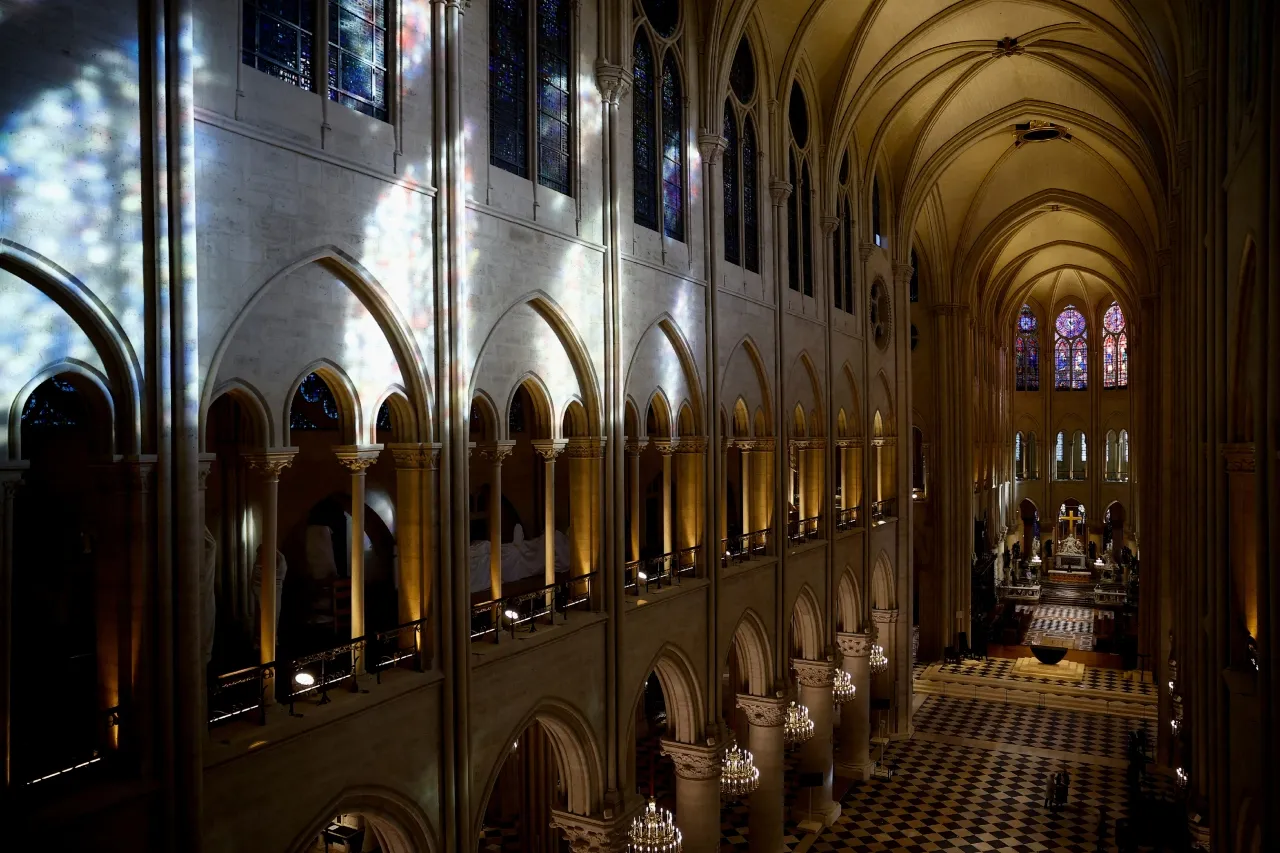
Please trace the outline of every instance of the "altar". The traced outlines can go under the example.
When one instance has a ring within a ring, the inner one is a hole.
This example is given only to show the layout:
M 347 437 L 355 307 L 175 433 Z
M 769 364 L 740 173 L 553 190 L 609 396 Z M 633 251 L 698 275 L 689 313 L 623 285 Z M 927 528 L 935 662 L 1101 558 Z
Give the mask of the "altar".
M 1054 554 L 1054 563 L 1050 573 L 1051 579 L 1064 582 L 1091 582 L 1093 577 L 1092 569 L 1089 565 L 1087 556 L 1079 539 L 1070 534 L 1060 540 Z

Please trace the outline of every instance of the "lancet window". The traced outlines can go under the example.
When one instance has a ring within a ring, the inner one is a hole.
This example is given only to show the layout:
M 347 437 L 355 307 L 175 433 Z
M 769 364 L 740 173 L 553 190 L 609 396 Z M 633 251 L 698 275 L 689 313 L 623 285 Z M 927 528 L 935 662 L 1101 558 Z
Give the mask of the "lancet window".
M 1104 315 L 1103 320 L 1103 341 L 1102 345 L 1103 363 L 1103 389 L 1127 389 L 1128 373 L 1128 362 L 1126 321 L 1123 311 L 1117 302 L 1113 302 Z
M 678 41 L 681 22 L 678 0 L 647 0 L 642 5 L 633 50 L 633 135 L 634 221 L 641 226 L 662 232 L 666 237 L 684 242 L 685 236 L 684 199 L 684 101 Z
M 725 260 L 753 272 L 760 272 L 758 201 L 758 151 L 755 126 L 756 84 L 754 62 L 749 42 L 745 36 L 740 41 L 730 73 L 730 95 L 726 97 L 723 135 L 726 141 L 723 168 Z
M 1087 323 L 1083 314 L 1073 305 L 1068 305 L 1057 317 L 1055 325 L 1055 390 L 1086 390 L 1088 369 L 1087 336 Z
M 1036 316 L 1028 305 L 1024 305 L 1019 314 L 1014 343 L 1015 365 L 1015 388 L 1019 391 L 1039 391 L 1038 324 Z

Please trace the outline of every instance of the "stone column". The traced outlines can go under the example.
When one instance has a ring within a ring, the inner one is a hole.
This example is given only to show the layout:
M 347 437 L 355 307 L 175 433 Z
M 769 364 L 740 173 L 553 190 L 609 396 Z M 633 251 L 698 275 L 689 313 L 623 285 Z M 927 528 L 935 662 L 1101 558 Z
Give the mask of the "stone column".
M 752 481 L 750 470 L 752 462 L 751 443 L 747 441 L 739 442 L 741 478 L 740 488 L 741 492 L 741 502 L 742 532 L 744 536 L 753 532 L 751 512 L 752 495 L 751 488 Z M 746 542 L 748 550 L 751 544 L 749 538 Z
M 703 455 L 707 449 L 707 440 L 701 437 L 684 437 L 679 440 L 675 450 L 678 455 L 676 470 L 676 481 L 679 503 L 679 514 L 676 547 L 681 550 L 693 548 L 700 544 L 702 536 L 702 511 Z
M 545 460 L 544 474 L 544 583 L 549 586 L 555 583 L 555 512 L 556 507 L 555 486 L 555 460 L 564 450 L 567 445 L 567 440 L 533 440 L 534 450 Z
M 474 451 L 479 458 L 489 463 L 491 467 L 489 504 L 489 535 L 490 549 L 489 560 L 491 589 L 490 597 L 495 600 L 502 597 L 501 533 L 502 527 L 502 487 L 501 472 L 502 462 L 512 453 L 515 441 L 497 441 L 476 446 Z
M 351 640 L 365 636 L 365 607 L 364 558 L 366 478 L 367 469 L 375 463 L 382 449 L 381 445 L 364 446 L 352 445 L 335 447 L 335 454 L 340 464 L 351 472 L 351 532 L 349 546 L 350 552 L 351 608 Z M 363 655 L 358 660 L 358 668 L 363 671 Z
M 3 670 L 0 674 L 0 728 L 4 743 L 4 788 L 8 789 L 11 782 L 11 761 L 12 745 L 10 716 L 12 708 L 12 621 L 14 610 L 12 587 L 14 563 L 14 511 L 22 476 L 29 463 L 23 462 L 7 462 L 0 470 L 0 647 L 0 666 Z
M 760 772 L 759 787 L 749 797 L 749 853 L 780 853 L 783 849 L 784 744 L 783 729 L 787 704 L 785 699 L 738 694 L 737 705 L 745 712 L 749 724 L 748 747 Z
M 662 458 L 662 478 L 661 483 L 663 526 L 663 548 L 662 553 L 669 554 L 674 550 L 673 518 L 671 494 L 672 486 L 672 456 L 675 451 L 673 444 L 670 440 L 662 439 L 653 442 Z
M 632 819 L 644 805 L 644 800 L 637 799 L 625 804 L 624 808 L 615 808 L 607 815 L 583 816 L 558 809 L 551 809 L 551 826 L 563 832 L 568 841 L 570 853 L 625 853 L 628 848 L 628 833 Z
M 716 554 L 717 562 L 721 557 L 728 549 L 726 540 L 728 535 L 727 530 L 727 462 L 730 440 L 722 436 L 720 446 L 720 461 L 717 487 L 720 497 L 718 504 L 716 547 L 712 548 L 712 552 Z
M 292 463 L 298 448 L 277 448 L 247 455 L 247 461 L 251 469 L 263 476 L 263 487 L 261 498 L 262 525 L 261 542 L 261 572 L 259 594 L 259 634 L 260 664 L 274 663 L 276 656 L 276 639 L 277 619 L 276 584 L 278 537 L 278 487 L 280 474 Z M 273 675 L 266 678 L 264 700 L 268 706 L 275 701 L 275 679 Z
M 590 573 L 596 560 L 598 535 L 599 488 L 598 465 L 602 450 L 601 441 L 590 438 L 573 438 L 568 441 L 564 452 L 569 464 L 570 494 L 570 543 L 571 547 L 570 564 L 570 574 L 575 577 Z
M 875 696 L 888 699 L 896 707 L 887 712 L 886 734 L 898 733 L 897 720 L 899 716 L 897 710 L 902 704 L 902 689 L 896 676 L 900 669 L 901 654 L 909 654 L 909 650 L 899 648 L 897 641 L 897 626 L 899 611 L 895 610 L 872 610 L 872 616 L 875 630 L 874 635 L 874 642 L 882 647 L 883 651 L 889 662 L 889 666 L 875 678 L 872 692 Z
M 629 440 L 626 444 L 626 451 L 628 462 L 628 475 L 630 479 L 629 493 L 630 497 L 630 515 L 628 521 L 628 526 L 630 546 L 630 554 L 629 559 L 633 561 L 640 559 L 640 478 L 639 467 L 641 454 L 648 443 L 646 440 Z
M 688 744 L 662 740 L 663 753 L 673 759 L 676 772 L 676 804 L 674 815 L 676 823 L 682 834 L 684 853 L 719 853 L 721 837 L 720 816 L 720 784 L 722 765 L 723 744 L 709 743 L 705 745 Z
M 427 454 L 424 445 L 417 443 L 387 444 L 396 467 L 396 534 L 398 565 L 398 624 L 406 624 L 420 620 L 424 613 L 424 601 L 425 573 L 423 569 L 424 493 L 423 484 Z M 414 635 L 401 636 L 400 648 L 405 649 L 412 647 Z M 425 643 L 425 634 L 418 638 Z
M 825 826 L 832 825 L 840 815 L 840 806 L 832 799 L 833 767 L 833 684 L 836 665 L 833 661 L 815 661 L 796 659 L 791 661 L 797 677 L 798 702 L 808 708 L 810 719 L 814 724 L 814 736 L 800 747 L 798 769 L 801 774 L 821 774 L 822 781 L 819 786 L 798 789 L 791 813 L 794 820 L 820 823 Z
M 869 660 L 871 641 L 869 633 L 848 633 L 840 632 L 836 634 L 838 646 L 843 656 L 842 669 L 852 677 L 855 693 L 854 698 L 842 706 L 840 728 L 840 752 L 836 766 L 837 771 L 843 776 L 854 779 L 869 779 L 872 763 L 869 752 L 870 738 L 870 712 L 871 690 Z
M 755 467 L 755 475 L 752 479 L 754 487 L 754 503 L 751 514 L 754 526 L 758 529 L 768 529 L 773 527 L 775 494 L 774 481 L 774 459 L 776 443 L 774 438 L 753 439 L 753 449 L 752 460 Z M 774 547 L 775 551 L 779 546 L 775 543 Z
M 825 439 L 810 439 L 802 452 L 802 457 L 808 458 L 806 477 L 802 482 L 802 488 L 806 493 L 805 503 L 808 517 L 821 517 L 824 513 L 823 498 L 825 486 Z

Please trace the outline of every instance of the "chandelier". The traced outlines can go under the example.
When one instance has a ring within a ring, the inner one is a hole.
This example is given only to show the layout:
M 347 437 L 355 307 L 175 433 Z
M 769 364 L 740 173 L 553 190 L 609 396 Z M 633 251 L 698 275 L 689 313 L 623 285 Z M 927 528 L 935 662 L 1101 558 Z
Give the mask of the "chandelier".
M 843 704 L 853 699 L 856 693 L 856 687 L 853 683 L 851 674 L 841 669 L 837 669 L 834 676 L 833 691 L 833 699 L 836 704 Z
M 873 645 L 871 650 L 869 663 L 870 669 L 872 675 L 877 675 L 885 671 L 888 667 L 888 660 L 881 645 Z
M 751 752 L 739 748 L 735 741 L 731 741 L 723 756 L 721 782 L 721 795 L 728 800 L 737 800 L 755 791 L 759 783 L 760 770 L 755 766 Z
M 682 849 L 682 834 L 676 826 L 671 812 L 665 809 L 659 809 L 654 798 L 650 797 L 646 808 L 633 819 L 629 835 L 629 853 L 679 853 Z
M 811 739 L 814 733 L 815 726 L 809 715 L 807 707 L 792 701 L 787 710 L 784 725 L 784 739 L 787 747 L 797 746 Z

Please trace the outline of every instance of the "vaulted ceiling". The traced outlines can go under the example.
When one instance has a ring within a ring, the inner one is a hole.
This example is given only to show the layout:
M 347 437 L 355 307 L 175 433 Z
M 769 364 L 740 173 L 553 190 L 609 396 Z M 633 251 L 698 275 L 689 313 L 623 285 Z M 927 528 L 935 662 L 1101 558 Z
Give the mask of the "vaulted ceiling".
M 793 79 L 805 88 L 818 137 L 827 141 L 823 186 L 831 187 L 844 150 L 855 164 L 864 212 L 857 218 L 863 241 L 869 240 L 865 207 L 872 174 L 879 176 L 896 258 L 905 258 L 914 244 L 938 302 L 964 302 L 991 316 L 1010 317 L 1028 294 L 1045 283 L 1072 279 L 1103 287 L 1131 309 L 1139 294 L 1155 288 L 1156 250 L 1163 245 L 1173 148 L 1174 82 L 1181 52 L 1171 0 L 713 0 L 710 16 L 719 53 L 730 58 L 743 32 L 750 38 L 784 116 Z

